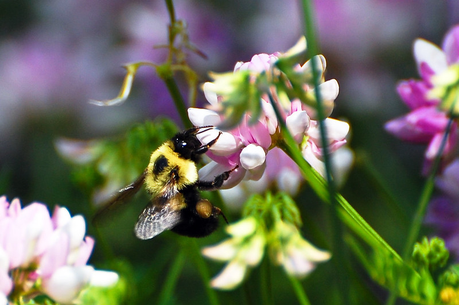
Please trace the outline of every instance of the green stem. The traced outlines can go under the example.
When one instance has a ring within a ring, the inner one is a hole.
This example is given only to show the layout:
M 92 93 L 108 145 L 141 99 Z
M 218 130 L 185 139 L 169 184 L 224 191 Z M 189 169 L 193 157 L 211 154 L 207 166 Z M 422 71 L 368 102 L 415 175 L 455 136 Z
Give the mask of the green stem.
M 170 94 L 174 102 L 176 108 L 180 116 L 182 122 L 185 128 L 191 128 L 192 125 L 188 118 L 186 105 L 175 80 L 172 73 L 171 67 L 168 63 L 157 67 L 157 72 L 160 77 L 165 83 Z
M 261 283 L 262 303 L 266 305 L 269 305 L 274 304 L 272 291 L 271 282 L 271 275 L 270 268 L 271 266 L 266 256 L 263 261 L 263 262 L 260 274 L 261 278 Z
M 332 241 L 333 259 L 337 268 L 337 274 L 336 281 L 343 297 L 344 304 L 349 304 L 349 287 L 346 272 L 347 261 L 343 238 L 342 224 L 339 220 L 338 211 L 338 204 L 336 200 L 336 187 L 332 176 L 333 172 L 332 166 L 329 153 L 326 125 L 324 124 L 325 116 L 322 99 L 319 88 L 319 75 L 316 60 L 310 60 L 313 77 L 313 82 L 317 105 L 316 109 L 319 121 L 319 127 L 321 138 L 322 153 L 326 174 L 328 194 L 331 205 L 329 212 L 332 228 Z M 312 5 L 312 0 L 302 0 L 304 23 L 306 38 L 308 46 L 307 50 L 309 59 L 318 55 L 318 45 L 316 39 Z
M 308 299 L 306 294 L 299 280 L 292 276 L 288 275 L 290 281 L 292 285 L 294 291 L 298 299 L 300 305 L 309 305 L 311 304 Z
M 172 266 L 168 271 L 168 275 L 165 282 L 163 286 L 158 300 L 158 304 L 162 305 L 166 304 L 170 304 L 172 299 L 173 299 L 173 295 L 174 289 L 182 269 L 184 265 L 185 259 L 185 253 L 183 250 L 178 253 Z
M 425 184 L 418 203 L 417 209 L 414 216 L 402 255 L 403 258 L 406 262 L 410 257 L 415 243 L 419 235 L 427 207 L 434 189 L 436 175 L 441 162 L 441 158 L 455 117 L 450 113 L 451 117 L 448 123 L 441 143 L 430 172 Z M 386 303 L 388 305 L 394 304 L 397 297 L 395 291 L 392 290 Z
M 216 292 L 210 286 L 210 279 L 211 281 L 210 273 L 205 261 L 201 254 L 199 247 L 196 240 L 189 239 L 189 245 L 192 251 L 195 264 L 198 269 L 204 284 L 208 298 L 208 304 L 218 305 L 219 303 Z

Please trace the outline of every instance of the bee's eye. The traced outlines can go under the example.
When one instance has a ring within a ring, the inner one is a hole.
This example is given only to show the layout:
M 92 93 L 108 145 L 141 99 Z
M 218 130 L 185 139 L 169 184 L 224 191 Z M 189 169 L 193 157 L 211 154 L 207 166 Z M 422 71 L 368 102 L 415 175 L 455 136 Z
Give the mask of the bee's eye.
M 166 157 L 162 155 L 156 159 L 156 160 L 153 167 L 153 174 L 157 175 L 164 171 L 164 170 L 168 165 L 168 161 Z

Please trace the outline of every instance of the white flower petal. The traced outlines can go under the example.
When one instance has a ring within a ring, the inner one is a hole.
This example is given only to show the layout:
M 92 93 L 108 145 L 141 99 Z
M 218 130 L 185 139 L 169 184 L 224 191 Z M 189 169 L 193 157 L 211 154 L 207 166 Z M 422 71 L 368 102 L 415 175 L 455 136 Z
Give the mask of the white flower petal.
M 351 149 L 347 147 L 341 147 L 331 155 L 331 160 L 333 168 L 334 179 L 338 187 L 343 185 L 346 179 L 350 169 L 354 161 L 354 155 Z
M 336 141 L 341 141 L 345 139 L 349 131 L 350 127 L 348 123 L 343 121 L 338 120 L 336 119 L 328 118 L 324 121 L 325 125 L 327 134 L 327 139 L 329 143 Z M 320 129 L 317 121 L 308 131 L 308 135 L 312 138 L 317 145 L 321 145 L 320 136 Z
M 62 229 L 63 231 L 67 233 L 70 239 L 70 247 L 71 249 L 76 248 L 80 246 L 82 242 L 86 232 L 86 226 L 84 218 L 80 215 L 75 215 Z
M 232 154 L 238 150 L 240 144 L 232 134 L 227 132 L 222 132 L 219 137 L 216 143 L 211 146 L 209 150 L 213 153 L 218 156 L 228 156 Z M 217 138 L 217 137 L 221 131 L 213 129 L 206 132 L 197 135 L 197 138 L 202 142 L 200 143 L 206 144 Z
M 213 181 L 215 177 L 221 174 L 226 171 L 231 170 L 233 167 L 228 166 L 220 164 L 214 161 L 211 161 L 199 170 L 198 174 L 200 180 L 205 181 Z M 240 167 L 232 171 L 228 179 L 224 181 L 223 185 L 222 185 L 221 189 L 231 188 L 238 184 L 243 178 L 246 171 Z
M 103 287 L 108 287 L 112 286 L 116 284 L 119 278 L 118 274 L 116 272 L 99 270 L 94 270 L 91 277 L 90 282 L 90 286 Z
M 203 248 L 201 252 L 205 256 L 211 259 L 219 261 L 229 261 L 233 259 L 236 255 L 240 245 L 232 237 L 216 245 Z
M 215 126 L 220 124 L 221 120 L 220 115 L 216 112 L 208 109 L 198 108 L 190 108 L 186 111 L 188 111 L 188 116 L 190 120 L 194 126 L 206 126 L 210 125 Z
M 247 146 L 241 151 L 240 158 L 241 165 L 246 169 L 251 170 L 249 169 L 254 169 L 264 163 L 266 158 L 266 154 L 263 148 L 262 147 L 255 144 L 250 144 Z
M 334 79 L 331 79 L 319 85 L 320 92 L 322 100 L 327 100 L 325 101 L 331 100 L 335 100 L 337 97 L 339 93 L 339 86 L 338 82 Z
M 310 122 L 310 119 L 306 111 L 296 111 L 289 115 L 286 119 L 286 124 L 289 131 L 294 138 L 297 142 L 297 143 L 301 143 L 306 131 L 308 130 Z
M 0 246 L 0 272 L 3 271 L 8 271 L 9 267 L 9 257 L 7 252 L 3 249 L 1 245 Z
M 444 52 L 437 46 L 430 42 L 423 39 L 417 39 L 414 43 L 413 47 L 413 51 L 417 64 L 419 74 L 421 74 L 420 67 L 421 63 L 423 62 L 427 63 L 430 68 L 437 74 L 442 72 L 446 70 L 448 65 L 447 64 L 446 56 Z
M 54 211 L 52 219 L 55 227 L 57 228 L 61 228 L 70 222 L 71 218 L 72 218 L 68 210 L 64 207 L 60 207 Z
M 6 295 L 4 293 L 0 292 L 0 305 L 8 305 L 8 301 Z
M 252 235 L 255 232 L 257 225 L 255 218 L 251 217 L 247 217 L 235 223 L 228 226 L 227 225 L 226 231 L 231 235 L 234 237 L 244 237 Z
M 252 237 L 244 252 L 244 260 L 247 265 L 252 267 L 258 265 L 260 262 L 262 258 L 264 253 L 265 241 L 264 235 L 259 233 L 260 234 L 256 234 L 253 238 Z
M 80 292 L 89 282 L 94 271 L 93 267 L 89 266 L 72 267 L 70 266 L 63 266 L 55 271 L 49 279 L 43 279 L 43 285 L 44 291 L 53 299 L 58 302 L 66 304 L 72 303 L 78 296 Z
M 211 287 L 224 290 L 231 290 L 237 287 L 241 283 L 244 278 L 247 268 L 247 266 L 241 262 L 237 261 L 231 261 L 216 277 L 211 280 Z
M 302 154 L 304 158 L 322 177 L 325 177 L 325 166 L 323 162 L 319 159 L 316 156 L 312 150 L 311 146 L 308 142 L 308 145 L 303 149 Z
M 215 84 L 211 82 L 205 82 L 202 87 L 205 97 L 210 104 L 214 106 L 218 105 L 218 96 L 215 91 Z M 204 125 L 195 125 L 198 126 L 206 126 Z

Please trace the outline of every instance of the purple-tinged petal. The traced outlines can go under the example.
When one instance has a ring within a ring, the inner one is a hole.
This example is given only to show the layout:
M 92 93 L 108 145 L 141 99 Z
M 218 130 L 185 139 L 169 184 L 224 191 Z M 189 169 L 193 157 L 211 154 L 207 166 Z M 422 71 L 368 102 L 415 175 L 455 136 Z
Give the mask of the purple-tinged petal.
M 423 106 L 429 106 L 438 104 L 438 100 L 431 100 L 426 97 L 427 92 L 431 89 L 431 85 L 430 85 L 424 81 L 406 80 L 408 81 L 402 81 L 398 83 L 397 87 L 397 91 L 403 101 L 409 108 L 413 110 L 419 108 Z
M 72 218 L 69 212 L 66 208 L 62 207 L 56 206 L 53 213 L 52 220 L 53 225 L 54 229 L 60 228 L 67 224 L 71 219 Z
M 321 176 L 325 177 L 325 167 L 323 161 L 322 161 L 317 157 L 317 153 L 314 152 L 313 143 L 309 142 L 308 141 L 308 145 L 302 150 L 302 154 L 304 158 Z
M 86 237 L 79 247 L 78 252 L 78 256 L 76 260 L 73 265 L 78 266 L 85 265 L 89 259 L 90 256 L 93 250 L 95 242 L 93 238 L 89 237 Z
M 310 124 L 310 119 L 306 111 L 297 111 L 295 112 L 294 112 L 286 118 L 286 125 L 289 131 L 297 143 L 301 143 L 305 134 L 305 133 L 308 129 Z
M 448 195 L 452 198 L 459 200 L 459 159 L 457 159 L 448 165 L 440 176 L 436 178 L 436 185 L 440 190 Z
M 429 134 L 435 134 L 439 132 L 443 132 L 447 125 L 448 119 L 445 113 L 440 111 L 435 107 L 421 107 L 407 114 L 406 117 L 408 124 L 414 125 L 421 129 L 424 133 Z
M 16 217 L 20 214 L 21 210 L 21 204 L 18 198 L 15 199 L 14 198 L 9 207 L 8 212 L 9 217 L 15 218 Z
M 446 55 L 447 62 L 451 65 L 456 63 L 459 62 L 459 26 L 456 26 L 451 29 L 447 33 L 443 42 L 443 46 L 442 47 Z
M 8 303 L 6 297 L 6 295 L 9 295 L 12 290 L 13 286 L 13 282 L 6 271 L 1 271 L 0 269 L 0 304 L 4 304 L 7 305 Z M 5 303 L 2 303 L 2 293 L 5 297 Z
M 421 68 L 421 64 L 425 63 L 433 70 L 435 74 L 441 73 L 447 69 L 447 62 L 445 53 L 437 46 L 430 42 L 423 39 L 416 39 L 413 46 L 413 51 L 416 62 L 418 67 L 418 71 L 421 76 L 423 75 Z
M 40 260 L 39 267 L 40 273 L 43 278 L 48 278 L 59 268 L 66 265 L 69 252 L 70 252 L 70 240 L 68 235 L 62 232 L 55 232 L 55 233 L 50 241 L 50 245 L 47 250 L 43 255 Z

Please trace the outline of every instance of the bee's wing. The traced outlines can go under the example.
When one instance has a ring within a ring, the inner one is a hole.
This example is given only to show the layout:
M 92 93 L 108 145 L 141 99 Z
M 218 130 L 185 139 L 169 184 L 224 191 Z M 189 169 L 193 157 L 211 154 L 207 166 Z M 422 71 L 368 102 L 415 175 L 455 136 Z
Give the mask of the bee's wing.
M 166 230 L 169 230 L 176 226 L 181 220 L 181 214 L 182 204 L 181 195 L 178 194 L 169 199 L 165 197 L 157 197 L 144 209 L 140 215 L 135 227 L 135 233 L 138 238 L 143 240 L 152 238 Z
M 102 204 L 100 209 L 96 212 L 93 219 L 93 223 L 98 223 L 101 219 L 104 214 L 105 216 L 107 212 L 118 207 L 127 202 L 138 192 L 144 183 L 146 173 L 146 169 L 135 181 L 125 187 L 121 189 L 116 193 L 111 196 L 106 202 Z

